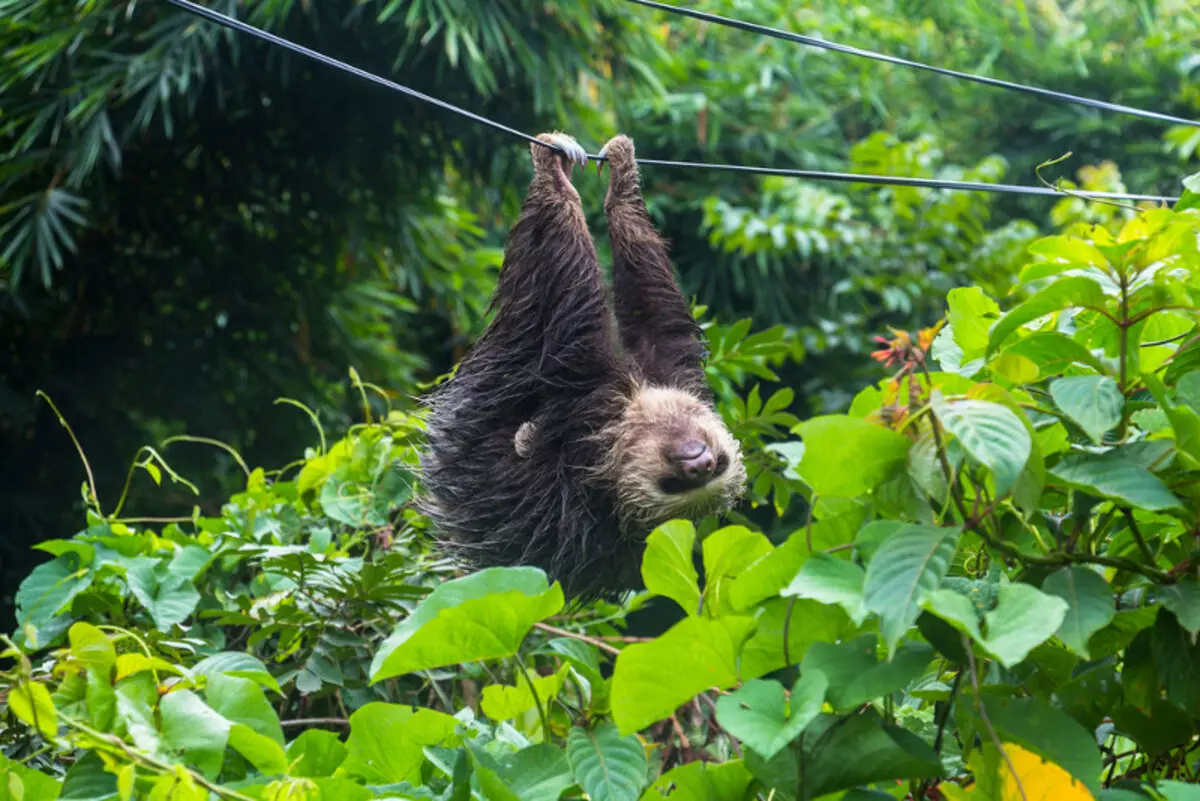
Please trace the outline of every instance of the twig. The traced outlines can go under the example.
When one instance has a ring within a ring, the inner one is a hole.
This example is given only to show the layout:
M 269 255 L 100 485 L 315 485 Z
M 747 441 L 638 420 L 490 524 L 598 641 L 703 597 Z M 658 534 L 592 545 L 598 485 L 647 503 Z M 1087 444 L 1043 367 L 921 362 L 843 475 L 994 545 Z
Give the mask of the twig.
M 549 723 L 543 703 L 537 692 L 523 659 L 518 651 L 514 656 L 515 659 L 534 699 L 542 726 L 543 730 L 544 741 L 548 743 L 551 742 L 552 734 Z
M 602 641 L 590 636 L 555 627 L 544 623 L 535 623 L 535 627 L 547 632 L 558 635 L 579 640 L 585 642 L 614 655 L 619 655 L 621 650 Z
M 311 725 L 315 725 L 319 726 L 323 725 L 338 726 L 350 726 L 350 721 L 344 718 L 332 717 L 318 717 L 314 718 L 303 718 L 288 720 L 281 720 L 280 725 L 284 727 L 295 727 Z
M 1013 776 L 1023 801 L 1028 801 L 1021 779 L 988 717 L 981 697 L 977 671 L 971 641 L 965 634 L 960 634 L 962 643 L 968 658 L 968 664 L 976 708 L 992 740 Z
M 1129 507 L 1122 507 L 1122 512 L 1133 536 L 1140 550 L 1151 566 L 1156 565 L 1156 559 L 1154 554 L 1149 547 L 1134 518 L 1132 511 Z

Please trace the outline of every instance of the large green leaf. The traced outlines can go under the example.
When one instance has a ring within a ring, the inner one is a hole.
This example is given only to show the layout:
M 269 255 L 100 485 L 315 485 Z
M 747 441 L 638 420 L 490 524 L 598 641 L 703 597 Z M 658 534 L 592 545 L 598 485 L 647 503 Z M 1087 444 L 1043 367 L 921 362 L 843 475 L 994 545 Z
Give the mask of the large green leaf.
M 699 614 L 700 598 L 699 580 L 692 557 L 695 540 L 695 528 L 691 522 L 684 520 L 674 520 L 661 525 L 648 536 L 641 572 L 647 590 L 654 594 L 670 598 L 680 605 L 688 615 Z
M 347 750 L 339 735 L 333 732 L 316 729 L 307 729 L 287 746 L 286 755 L 291 767 L 288 774 L 294 777 L 303 777 L 316 778 L 332 776 L 346 758 Z
M 558 612 L 565 605 L 560 585 L 549 586 L 544 572 L 532 567 L 490 568 L 439 585 L 394 631 L 381 645 L 371 664 L 371 683 L 401 674 L 465 662 L 504 658 L 514 655 L 530 629 L 538 622 Z
M 681 765 L 665 773 L 653 782 L 640 801 L 688 801 L 692 799 L 699 801 L 749 801 L 754 797 L 750 789 L 755 777 L 746 767 L 742 760 L 733 760 L 722 763 L 695 761 Z
M 1066 601 L 1042 592 L 1030 585 L 1022 583 L 1000 584 L 996 607 L 985 614 L 986 636 L 983 642 L 984 647 L 1004 665 L 1010 668 L 1023 661 L 1032 649 L 1052 637 L 1064 620 L 1067 610 Z
M 934 649 L 924 643 L 908 642 L 900 646 L 891 659 L 883 661 L 877 659 L 877 636 L 873 633 L 867 633 L 846 642 L 836 643 L 823 642 L 815 643 L 807 652 L 802 663 L 802 673 L 805 677 L 814 672 L 827 677 L 828 688 L 825 694 L 835 711 L 846 711 L 883 697 L 906 687 L 923 672 L 935 656 Z
M 712 614 L 714 610 L 719 613 L 735 612 L 732 596 L 732 587 L 736 578 L 752 565 L 772 552 L 774 547 L 769 539 L 761 533 L 739 525 L 731 525 L 715 530 L 705 538 L 702 547 L 705 576 L 704 602 Z
M 747 617 L 726 617 L 715 619 L 690 617 L 681 621 L 656 640 L 628 645 L 618 656 L 613 670 L 611 703 L 613 718 L 624 734 L 633 733 L 674 713 L 675 709 L 701 692 L 715 686 L 724 689 L 738 681 L 738 656 L 742 645 L 755 628 L 755 621 Z
M 571 728 L 567 738 L 567 755 L 575 780 L 593 801 L 623 801 L 637 798 L 647 783 L 647 758 L 640 742 L 634 735 L 622 736 L 617 726 L 611 723 L 602 723 L 590 730 L 579 726 Z
M 503 763 L 504 773 L 517 797 L 522 801 L 557 801 L 565 790 L 572 784 L 572 773 L 566 752 L 560 748 L 549 744 L 541 743 L 527 747 L 505 759 Z
M 1072 453 L 1065 455 L 1049 473 L 1056 483 L 1091 493 L 1131 507 L 1151 511 L 1158 511 L 1182 507 L 1181 502 L 1156 475 L 1140 466 L 1118 451 L 1105 454 Z
M 1041 375 L 1051 375 L 1063 372 L 1073 364 L 1083 364 L 1102 372 L 1107 368 L 1087 348 L 1064 334 L 1054 331 L 1034 333 L 1015 342 L 1004 349 L 1001 354 L 1021 356 L 1030 360 L 1037 366 Z
M 947 320 L 951 328 L 954 341 L 962 351 L 962 362 L 969 362 L 984 355 L 988 342 L 988 330 L 991 325 L 1000 315 L 1000 309 L 997 303 L 976 286 L 953 288 L 947 294 Z
M 185 762 L 195 767 L 208 778 L 215 778 L 223 763 L 225 749 L 228 743 L 231 724 L 209 707 L 194 693 L 188 690 L 182 690 L 165 695 L 159 705 L 163 745 L 181 754 Z
M 1068 566 L 1047 577 L 1042 586 L 1044 592 L 1062 599 L 1068 604 L 1066 614 L 1057 632 L 1057 636 L 1071 649 L 1085 658 L 1089 658 L 1088 643 L 1093 634 L 1108 625 L 1113 619 L 1116 613 L 1112 591 L 1104 577 L 1094 570 L 1080 566 Z
M 896 644 L 919 616 L 921 599 L 936 589 L 948 570 L 961 534 L 961 529 L 915 524 L 902 526 L 885 539 L 873 555 L 867 570 L 864 588 L 864 601 L 867 608 L 881 617 L 880 629 L 884 636 L 890 656 L 895 652 Z
M 1186 579 L 1175 584 L 1165 586 L 1158 588 L 1157 595 L 1162 604 L 1175 615 L 1180 625 L 1194 636 L 1200 629 L 1200 585 L 1193 579 Z
M 803 438 L 805 449 L 798 471 L 806 484 L 819 496 L 840 497 L 855 497 L 874 488 L 903 469 L 911 441 L 899 433 L 863 419 L 841 415 L 828 415 L 810 419 L 792 429 Z
M 1002 698 L 985 696 L 983 702 L 990 722 L 1002 741 L 1015 743 L 1058 765 L 1084 784 L 1094 794 L 1099 793 L 1101 764 L 1100 753 L 1093 735 L 1063 711 L 1038 698 Z
M 819 551 L 811 555 L 789 585 L 781 591 L 782 595 L 815 600 L 825 604 L 836 604 L 842 607 L 856 625 L 861 624 L 867 615 L 863 593 L 866 572 L 856 564 Z
M 1007 493 L 1013 486 L 1029 459 L 1032 449 L 1032 437 L 1022 420 L 1006 406 L 989 401 L 970 399 L 947 401 L 939 392 L 933 392 L 932 407 L 941 424 L 951 433 L 976 460 L 988 468 L 993 474 L 998 495 Z
M 224 674 L 214 674 L 208 678 L 206 697 L 209 706 L 223 717 L 233 723 L 244 724 L 256 732 L 273 740 L 281 745 L 285 742 L 283 732 L 277 715 L 262 689 L 252 680 Z
M 56 801 L 60 794 L 61 783 L 53 777 L 15 761 L 10 760 L 0 753 L 0 794 L 0 801 Z
M 784 686 L 775 681 L 756 679 L 747 682 L 735 692 L 719 697 L 716 707 L 717 720 L 727 732 L 768 760 L 785 747 L 820 713 L 828 684 L 824 674 L 815 670 L 805 672 L 797 681 L 789 698 L 785 698 Z
M 1049 386 L 1049 391 L 1057 406 L 1081 428 L 1098 446 L 1101 442 L 1103 435 L 1118 425 L 1121 419 L 1125 404 L 1125 397 L 1114 380 L 1105 375 L 1063 377 L 1052 381 Z
M 872 706 L 863 711 L 853 713 L 843 718 L 823 714 L 806 729 L 803 745 L 805 769 L 801 778 L 802 798 L 815 799 L 835 792 L 878 782 L 931 778 L 943 775 L 944 769 L 935 752 L 918 736 L 902 728 L 886 723 Z
M 152 560 L 142 560 L 127 571 L 126 577 L 132 594 L 149 613 L 160 631 L 169 631 L 172 627 L 185 621 L 195 609 L 200 600 L 200 595 L 189 577 L 171 572 Z
M 990 330 L 988 352 L 992 352 L 1010 335 L 1023 325 L 1051 313 L 1070 307 L 1103 307 L 1106 301 L 1104 292 L 1096 281 L 1082 276 L 1073 276 L 1058 280 L 1036 293 L 1001 317 Z
M 418 780 L 425 758 L 424 749 L 433 746 L 456 747 L 461 740 L 454 732 L 459 723 L 456 718 L 438 711 L 410 706 L 370 702 L 350 715 L 350 735 L 346 742 L 346 755 L 340 769 L 373 784 L 386 784 Z

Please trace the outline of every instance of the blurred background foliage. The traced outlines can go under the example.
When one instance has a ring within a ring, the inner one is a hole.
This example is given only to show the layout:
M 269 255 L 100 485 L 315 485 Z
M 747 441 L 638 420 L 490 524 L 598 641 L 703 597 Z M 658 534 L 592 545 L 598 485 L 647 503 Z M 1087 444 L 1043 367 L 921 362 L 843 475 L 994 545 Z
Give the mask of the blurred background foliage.
M 527 148 L 502 134 L 203 22 L 163 2 L 0 0 L 0 588 L 13 588 L 31 567 L 30 544 L 75 530 L 85 472 L 69 438 L 35 390 L 48 392 L 78 434 L 103 500 L 112 503 L 137 448 L 183 434 L 227 441 L 252 463 L 281 464 L 311 437 L 311 424 L 298 410 L 274 403 L 282 395 L 306 402 L 334 431 L 360 418 L 362 398 L 348 377 L 348 367 L 404 408 L 460 357 L 482 325 L 504 238 L 529 178 Z M 671 17 L 618 0 L 484 2 L 480 0 L 215 0 L 210 7 L 528 132 L 562 128 L 594 151 L 617 130 L 632 134 L 643 157 L 1030 183 L 1036 165 L 1071 150 L 1073 158 L 1047 171 L 1088 188 L 1176 194 L 1200 143 L 1200 132 L 1064 105 Z M 945 290 L 969 279 L 1003 295 L 1041 218 L 1065 228 L 1113 208 L 1036 198 L 873 187 L 645 168 L 648 202 L 670 241 L 687 290 L 713 320 L 785 327 L 774 375 L 795 393 L 766 388 L 750 401 L 725 393 L 752 437 L 760 416 L 839 410 L 878 367 L 866 356 L 886 325 L 925 325 L 940 315 Z M 1007 0 L 1003 2 L 706 0 L 695 7 L 932 63 L 1192 117 L 1200 106 L 1200 14 L 1195 0 Z M 194 504 L 212 514 L 240 479 L 231 454 L 184 441 L 169 445 L 169 459 L 199 487 L 164 493 L 139 471 L 125 508 L 141 516 L 188 516 Z M 602 238 L 602 183 L 590 172 L 576 179 Z M 724 348 L 751 330 L 735 324 L 722 332 Z

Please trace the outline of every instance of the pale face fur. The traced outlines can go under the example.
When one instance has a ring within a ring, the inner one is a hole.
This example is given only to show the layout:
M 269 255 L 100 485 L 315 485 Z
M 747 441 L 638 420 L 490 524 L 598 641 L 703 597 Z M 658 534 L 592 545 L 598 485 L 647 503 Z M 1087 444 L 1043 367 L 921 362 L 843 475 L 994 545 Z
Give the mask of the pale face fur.
M 599 467 L 600 479 L 615 487 L 620 523 L 624 530 L 651 528 L 672 518 L 694 519 L 729 509 L 743 493 L 746 476 L 740 447 L 716 413 L 698 398 L 681 389 L 644 385 L 636 390 L 620 419 L 603 434 L 610 444 L 608 459 Z M 667 452 L 674 444 L 687 440 L 700 440 L 707 444 L 717 461 L 717 471 L 705 486 L 685 491 L 672 491 L 671 480 L 675 473 Z

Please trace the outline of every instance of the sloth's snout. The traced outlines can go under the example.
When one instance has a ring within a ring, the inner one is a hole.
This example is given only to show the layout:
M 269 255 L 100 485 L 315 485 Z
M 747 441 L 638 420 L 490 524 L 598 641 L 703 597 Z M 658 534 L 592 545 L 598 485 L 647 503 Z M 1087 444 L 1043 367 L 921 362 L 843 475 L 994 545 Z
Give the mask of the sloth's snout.
M 704 442 L 697 440 L 690 440 L 681 444 L 677 453 L 679 469 L 683 476 L 692 481 L 701 482 L 712 476 L 716 469 L 717 461 L 711 449 Z

